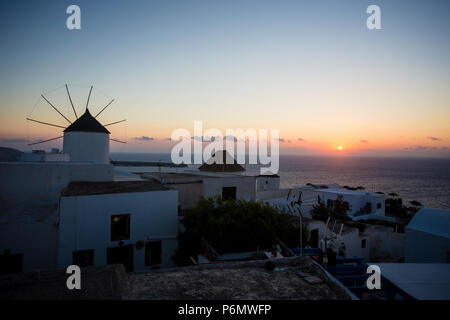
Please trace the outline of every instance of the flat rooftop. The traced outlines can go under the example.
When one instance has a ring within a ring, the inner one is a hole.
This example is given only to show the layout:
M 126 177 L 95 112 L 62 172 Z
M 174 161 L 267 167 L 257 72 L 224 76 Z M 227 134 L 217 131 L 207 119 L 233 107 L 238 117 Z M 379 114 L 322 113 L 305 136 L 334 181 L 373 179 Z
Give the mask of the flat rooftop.
M 294 257 L 271 260 L 276 266 L 275 270 L 269 271 L 264 268 L 265 264 L 268 260 L 210 264 L 188 267 L 130 274 L 131 286 L 133 290 L 132 294 L 134 299 L 193 299 L 197 300 L 234 299 L 293 299 L 316 300 L 349 300 L 353 298 L 343 287 L 333 280 L 309 257 Z
M 382 263 L 377 265 L 380 267 L 381 275 L 415 299 L 424 300 L 450 300 L 450 264 L 428 263 Z
M 95 195 L 102 194 L 129 193 L 136 192 L 160 191 L 163 190 L 172 190 L 167 187 L 156 181 L 145 180 L 143 181 L 118 181 L 96 182 L 70 182 L 64 190 L 63 188 L 61 195 L 64 196 Z
M 450 239 L 450 210 L 446 210 L 429 208 L 422 208 L 417 212 L 407 226 L 408 229 L 416 230 L 445 237 Z
M 323 189 L 319 189 L 316 191 L 322 192 L 326 192 L 339 194 L 346 195 L 353 195 L 357 196 L 366 195 L 375 196 L 384 197 L 384 195 L 370 192 L 354 190 L 350 190 L 343 188 L 325 188 Z

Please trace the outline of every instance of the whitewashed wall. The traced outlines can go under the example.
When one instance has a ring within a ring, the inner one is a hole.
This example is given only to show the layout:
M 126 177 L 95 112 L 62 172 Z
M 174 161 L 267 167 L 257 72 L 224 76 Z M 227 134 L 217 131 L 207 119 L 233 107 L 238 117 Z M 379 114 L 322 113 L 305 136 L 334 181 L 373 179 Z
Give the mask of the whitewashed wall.
M 346 233 L 342 234 L 341 238 L 345 245 L 346 249 L 346 257 L 362 257 L 366 259 L 370 259 L 370 248 L 371 244 L 369 236 L 362 234 L 355 228 L 354 230 Z M 318 220 L 313 220 L 308 223 L 308 229 L 310 232 L 315 229 L 319 229 L 319 242 L 325 235 L 326 228 L 325 230 L 326 223 L 322 221 Z M 334 231 L 335 233 L 339 233 L 340 228 L 340 224 L 336 224 Z M 361 244 L 363 239 L 366 239 L 366 248 L 362 248 Z M 339 241 L 335 241 L 336 249 L 339 249 L 340 243 Z M 330 228 L 334 227 L 331 224 Z M 331 233 L 328 231 L 328 235 Z
M 57 163 L 53 162 L 49 163 L 43 162 L 10 162 L 8 163 L 0 163 L 0 201 L 7 205 L 13 205 L 17 203 L 39 200 L 51 200 L 57 202 L 59 198 L 61 191 L 71 181 L 113 181 L 113 168 L 110 164 L 82 163 L 63 162 Z
M 218 195 L 222 195 L 222 187 L 236 187 L 236 198 L 240 200 L 255 200 L 256 190 L 256 182 L 255 177 L 247 177 L 225 177 L 221 178 L 217 177 L 213 178 L 203 178 L 203 193 L 204 197 L 209 197 Z
M 370 255 L 371 259 L 378 260 L 382 259 L 385 260 L 394 260 L 400 258 L 404 258 L 405 250 L 405 234 L 398 233 L 394 232 L 392 227 L 388 227 L 372 225 L 366 227 L 365 232 L 370 237 L 371 245 L 371 253 Z
M 63 152 L 70 154 L 70 161 L 83 162 L 90 162 L 109 163 L 109 134 L 96 132 L 78 132 L 72 131 L 64 133 L 63 148 Z
M 348 194 L 342 193 L 343 201 L 349 202 L 350 209 L 347 214 L 353 215 L 358 212 L 362 208 L 364 208 L 367 202 L 371 203 L 373 218 L 374 215 L 379 216 L 385 216 L 385 196 L 382 194 L 368 194 L 361 192 L 361 194 Z M 336 200 L 339 194 L 339 193 L 323 191 L 319 191 L 323 200 L 326 206 L 328 200 Z M 377 209 L 377 204 L 380 203 L 382 208 Z M 362 216 L 358 216 L 357 219 Z
M 95 253 L 94 260 L 96 265 L 105 265 L 107 247 L 117 247 L 119 241 L 111 241 L 110 226 L 110 216 L 118 214 L 130 214 L 130 239 L 122 240 L 123 245 L 134 244 L 138 241 L 157 240 L 162 240 L 162 267 L 173 265 L 172 258 L 177 245 L 178 217 L 178 190 L 165 190 L 161 191 L 96 195 L 61 197 L 60 222 L 58 253 L 58 267 L 63 268 L 72 263 L 72 251 L 94 249 Z M 134 247 L 134 270 L 145 270 L 144 249 L 138 250 Z
M 58 205 L 61 191 L 71 181 L 111 181 L 113 177 L 112 165 L 106 164 L 75 163 L 67 162 L 55 163 L 37 162 L 9 162 L 0 164 L 0 254 L 9 249 L 12 254 L 23 254 L 23 271 L 48 270 L 55 269 L 57 264 L 57 246 L 58 232 L 55 226 L 58 221 Z
M 445 237 L 432 234 L 412 229 L 406 227 L 405 234 L 405 263 L 449 263 L 450 245 L 450 239 Z

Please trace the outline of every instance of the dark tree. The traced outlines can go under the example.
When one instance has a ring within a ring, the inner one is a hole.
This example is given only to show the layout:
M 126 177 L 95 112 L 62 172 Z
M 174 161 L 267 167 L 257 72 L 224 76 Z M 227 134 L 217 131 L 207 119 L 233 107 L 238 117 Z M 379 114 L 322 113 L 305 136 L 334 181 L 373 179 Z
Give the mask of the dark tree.
M 183 265 L 187 264 L 191 256 L 195 258 L 201 252 L 201 237 L 205 238 L 208 242 L 219 254 L 261 250 L 265 250 L 274 245 L 277 237 L 289 247 L 295 247 L 299 245 L 299 218 L 288 215 L 272 207 L 267 203 L 243 201 L 225 200 L 217 198 L 200 199 L 196 206 L 185 211 L 181 221 L 185 231 L 178 234 L 178 248 L 175 255 L 174 260 L 177 265 Z M 307 227 L 303 227 L 303 244 L 308 238 Z

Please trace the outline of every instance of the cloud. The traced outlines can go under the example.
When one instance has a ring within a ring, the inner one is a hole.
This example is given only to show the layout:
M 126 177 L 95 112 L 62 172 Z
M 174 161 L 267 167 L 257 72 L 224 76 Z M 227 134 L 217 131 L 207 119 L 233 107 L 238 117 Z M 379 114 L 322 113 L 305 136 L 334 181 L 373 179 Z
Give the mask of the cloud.
M 431 136 L 427 137 L 427 139 L 429 139 L 433 141 L 442 141 L 442 139 L 440 138 L 435 137 Z
M 306 142 L 306 140 L 302 138 L 298 138 L 297 140 L 302 142 Z
M 286 142 L 284 141 L 286 140 L 282 138 L 278 138 L 278 141 L 282 143 Z
M 361 143 L 368 143 L 370 141 L 364 140 L 360 140 Z
M 151 141 L 156 140 L 153 137 L 143 136 L 139 137 L 135 137 L 133 138 L 134 140 L 145 141 Z

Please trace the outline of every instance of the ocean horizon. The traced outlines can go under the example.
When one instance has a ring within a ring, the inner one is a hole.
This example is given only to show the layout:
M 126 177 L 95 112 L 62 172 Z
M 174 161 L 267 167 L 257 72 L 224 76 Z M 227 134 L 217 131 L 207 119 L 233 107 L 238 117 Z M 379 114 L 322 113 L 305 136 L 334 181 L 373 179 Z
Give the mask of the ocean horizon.
M 280 165 L 278 174 L 280 178 L 280 184 L 282 188 L 291 188 L 309 183 L 316 184 L 329 184 L 333 183 L 355 187 L 360 186 L 364 187 L 366 191 L 387 193 L 395 192 L 402 198 L 405 205 L 414 200 L 422 203 L 425 207 L 445 209 L 450 209 L 450 159 L 444 158 L 399 158 L 356 156 L 340 156 L 280 155 Z M 126 153 L 112 152 L 110 156 L 112 160 L 121 161 L 128 161 L 171 162 L 170 153 Z M 258 174 L 260 165 L 247 165 L 246 169 L 249 174 Z

